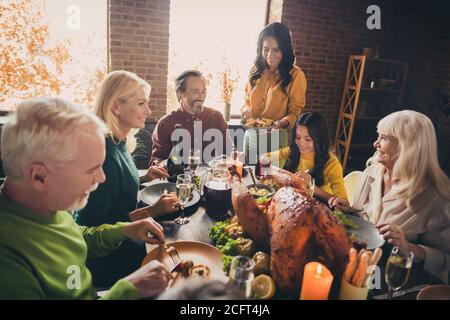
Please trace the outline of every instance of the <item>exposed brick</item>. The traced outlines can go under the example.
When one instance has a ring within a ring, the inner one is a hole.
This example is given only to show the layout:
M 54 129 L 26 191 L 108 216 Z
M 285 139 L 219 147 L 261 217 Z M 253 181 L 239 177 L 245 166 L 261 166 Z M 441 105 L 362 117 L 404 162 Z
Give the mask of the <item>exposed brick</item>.
M 386 0 L 271 0 L 267 22 L 280 21 L 287 25 L 293 33 L 293 42 L 298 64 L 306 74 L 308 84 L 306 110 L 316 110 L 322 112 L 326 118 L 332 140 L 334 136 L 349 54 L 360 54 L 363 47 L 380 47 L 382 57 L 411 61 L 406 93 L 403 105 L 414 106 L 421 106 L 421 111 L 430 115 L 438 129 L 441 161 L 449 174 L 449 120 L 428 109 L 435 102 L 434 97 L 435 92 L 450 94 L 450 64 L 449 53 L 450 47 L 449 12 L 448 7 L 441 8 L 434 2 L 408 1 L 408 5 Z M 154 117 L 159 118 L 166 113 L 170 10 L 170 0 L 110 0 L 110 61 L 112 69 L 126 69 L 137 73 L 151 83 L 153 89 L 150 104 Z M 368 30 L 365 25 L 367 17 L 366 10 L 370 4 L 378 4 L 382 11 L 382 30 Z
M 449 57 L 450 41 L 450 6 L 448 2 L 433 2 L 409 1 L 407 5 L 385 0 L 372 1 L 366 0 L 271 0 L 269 22 L 280 21 L 289 27 L 293 34 L 293 41 L 296 51 L 297 63 L 305 72 L 308 84 L 306 110 L 317 110 L 325 115 L 330 132 L 330 136 L 334 138 L 341 97 L 344 84 L 347 61 L 350 54 L 360 54 L 363 47 L 381 47 L 381 57 L 411 61 L 410 70 L 403 104 L 410 108 L 421 105 L 421 112 L 428 114 L 439 128 L 438 137 L 441 163 L 448 174 L 450 170 L 450 152 L 449 122 L 445 116 L 428 109 L 434 103 L 433 96 L 434 92 L 450 95 L 450 61 Z M 366 8 L 372 4 L 380 5 L 382 13 L 382 30 L 367 30 L 366 25 Z
M 152 117 L 159 118 L 166 114 L 167 92 L 168 52 L 169 34 L 170 0 L 130 0 L 126 1 L 116 0 L 110 0 L 110 61 L 112 69 L 124 69 L 134 72 L 151 83 L 152 87 L 150 106 L 153 113 Z M 165 80 L 160 82 L 160 76 Z

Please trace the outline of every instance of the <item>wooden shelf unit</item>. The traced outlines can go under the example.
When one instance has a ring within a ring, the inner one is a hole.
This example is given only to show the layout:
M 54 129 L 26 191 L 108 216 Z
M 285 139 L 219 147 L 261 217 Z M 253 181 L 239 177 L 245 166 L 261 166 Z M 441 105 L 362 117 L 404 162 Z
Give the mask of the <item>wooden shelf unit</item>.
M 408 62 L 385 59 L 381 59 L 369 57 L 362 55 L 350 55 L 348 61 L 345 83 L 341 100 L 338 120 L 335 138 L 335 145 L 337 154 L 345 171 L 352 152 L 361 152 L 361 148 L 372 146 L 373 142 L 368 136 L 364 136 L 367 132 L 354 132 L 358 130 L 354 127 L 360 121 L 365 120 L 365 126 L 369 125 L 375 128 L 376 124 L 375 121 L 394 111 L 394 107 L 399 106 L 402 100 L 405 87 L 408 69 Z M 383 106 L 373 106 L 383 99 Z M 350 166 L 354 167 L 355 163 Z

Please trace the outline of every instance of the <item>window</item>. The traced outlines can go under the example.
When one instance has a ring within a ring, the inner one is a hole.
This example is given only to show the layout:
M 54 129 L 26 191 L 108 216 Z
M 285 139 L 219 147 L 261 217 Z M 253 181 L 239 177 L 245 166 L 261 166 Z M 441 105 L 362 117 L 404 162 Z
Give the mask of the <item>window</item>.
M 197 69 L 203 73 L 208 81 L 208 94 L 205 104 L 223 111 L 224 102 L 223 93 L 224 84 L 223 77 L 227 77 L 234 90 L 231 97 L 231 114 L 240 114 L 240 108 L 244 102 L 244 88 L 256 54 L 257 37 L 265 24 L 267 5 L 267 0 L 233 0 L 221 1 L 199 0 L 171 0 L 169 55 L 168 94 L 168 111 L 177 109 L 178 103 L 174 90 L 174 79 L 183 71 L 189 69 Z
M 107 0 L 37 0 L 33 1 L 25 0 L 3 0 L 0 4 L 0 31 L 0 98 L 0 108 L 4 110 L 11 110 L 20 101 L 27 98 L 46 95 L 57 96 L 85 105 L 92 106 L 96 92 L 107 71 Z

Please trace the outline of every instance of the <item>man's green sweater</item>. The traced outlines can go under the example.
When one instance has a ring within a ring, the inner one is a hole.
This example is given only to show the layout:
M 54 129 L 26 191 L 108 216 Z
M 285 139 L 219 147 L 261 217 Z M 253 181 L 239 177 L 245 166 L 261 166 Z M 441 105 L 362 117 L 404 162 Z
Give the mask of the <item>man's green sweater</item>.
M 114 225 L 102 225 L 98 227 L 81 227 L 76 224 L 69 212 L 59 211 L 52 217 L 48 218 L 39 215 L 7 198 L 4 194 L 0 193 L 0 299 L 96 299 L 96 291 L 92 284 L 91 274 L 85 264 L 87 256 L 93 257 L 107 254 L 112 250 L 118 247 L 126 237 L 123 232 L 123 228 L 127 223 L 118 223 Z M 132 284 L 125 280 L 119 280 L 102 299 L 138 299 L 137 290 Z

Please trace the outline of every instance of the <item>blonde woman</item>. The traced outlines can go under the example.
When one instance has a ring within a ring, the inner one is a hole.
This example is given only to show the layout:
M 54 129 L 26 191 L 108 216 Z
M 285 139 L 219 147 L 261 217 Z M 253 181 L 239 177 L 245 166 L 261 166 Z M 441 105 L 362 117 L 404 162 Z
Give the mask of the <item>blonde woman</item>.
M 379 136 L 373 145 L 377 150 L 373 158 L 372 164 L 365 170 L 363 184 L 354 198 L 353 207 L 363 210 L 377 227 L 388 243 L 405 249 L 414 253 L 414 262 L 423 262 L 426 271 L 447 283 L 450 266 L 450 184 L 448 178 L 439 166 L 437 158 L 437 148 L 435 132 L 433 125 L 429 118 L 422 114 L 411 110 L 406 110 L 393 113 L 380 120 L 377 127 Z M 330 199 L 330 204 L 349 210 L 342 203 L 339 198 Z
M 112 224 L 117 222 L 135 220 L 179 210 L 179 201 L 175 195 L 164 195 L 154 206 L 136 210 L 137 204 L 137 197 L 140 181 L 137 170 L 127 149 L 126 142 L 127 137 L 132 129 L 144 127 L 146 118 L 152 114 L 148 106 L 151 88 L 148 83 L 133 73 L 125 71 L 116 71 L 109 73 L 103 82 L 95 103 L 95 114 L 106 123 L 110 131 L 105 140 L 106 148 L 106 157 L 102 167 L 107 180 L 91 194 L 86 207 L 79 211 L 75 215 L 76 222 L 81 225 L 92 226 L 98 226 L 105 223 Z M 137 269 L 146 253 L 144 245 L 129 241 L 125 241 L 117 250 L 105 257 L 88 260 L 88 265 L 93 274 L 94 284 L 101 287 L 108 286 L 127 274 Z M 166 177 L 167 173 L 164 169 L 157 167 L 151 167 L 141 182 Z

